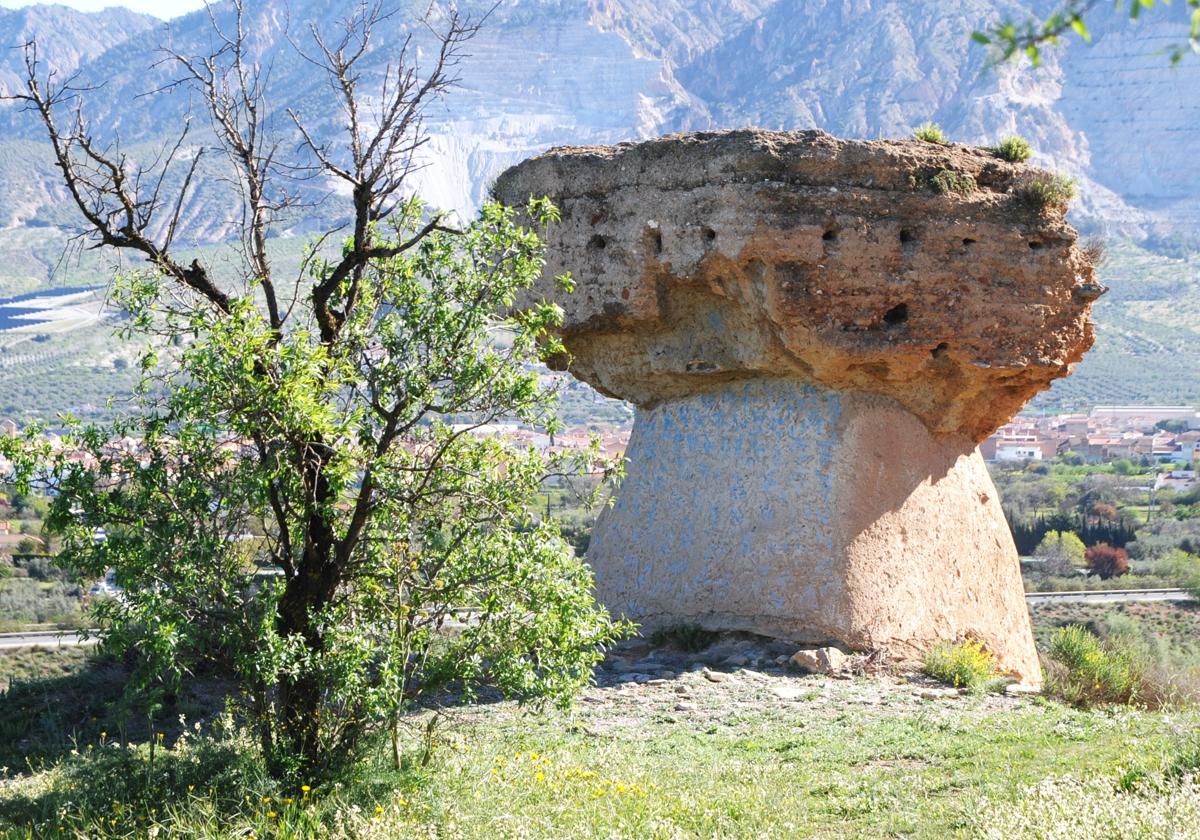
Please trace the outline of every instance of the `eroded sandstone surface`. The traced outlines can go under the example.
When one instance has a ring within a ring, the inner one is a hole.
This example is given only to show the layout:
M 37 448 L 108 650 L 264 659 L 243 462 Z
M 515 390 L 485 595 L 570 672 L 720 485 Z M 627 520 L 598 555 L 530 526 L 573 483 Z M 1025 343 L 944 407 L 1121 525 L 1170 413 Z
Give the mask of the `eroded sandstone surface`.
M 651 625 L 683 621 L 915 657 L 936 640 L 973 637 L 987 644 L 1015 674 L 1035 682 L 1038 672 L 1013 543 L 976 444 L 1076 362 L 1091 344 L 1090 302 L 1103 292 L 1060 207 L 1032 204 L 1024 188 L 1038 171 L 1001 161 L 983 150 L 910 141 L 842 141 L 821 132 L 740 131 L 676 136 L 621 146 L 558 149 L 509 169 L 495 187 L 500 199 L 515 206 L 531 194 L 551 196 L 564 217 L 549 233 L 550 257 L 540 295 L 554 294 L 550 278 L 569 270 L 578 282 L 573 295 L 554 295 L 566 312 L 563 333 L 573 374 L 638 406 L 627 477 L 615 506 L 600 517 L 589 554 L 603 599 L 614 609 Z

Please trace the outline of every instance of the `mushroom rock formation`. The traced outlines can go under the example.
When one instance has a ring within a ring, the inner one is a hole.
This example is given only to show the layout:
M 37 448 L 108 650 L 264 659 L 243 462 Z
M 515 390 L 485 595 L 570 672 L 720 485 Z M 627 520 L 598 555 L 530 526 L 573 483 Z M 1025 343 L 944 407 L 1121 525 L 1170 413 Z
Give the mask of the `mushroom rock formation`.
M 573 375 L 637 406 L 625 481 L 595 527 L 589 552 L 600 598 L 612 609 L 651 627 L 682 622 L 875 652 L 911 662 L 937 641 L 975 638 L 1026 684 L 1041 680 L 1015 548 L 992 481 L 975 446 L 1081 358 L 1092 342 L 1090 303 L 1104 291 L 1061 208 L 1032 201 L 1029 184 L 1047 173 L 999 160 L 985 150 L 912 141 L 845 141 L 820 132 L 746 131 L 671 136 L 632 145 L 557 149 L 508 169 L 495 186 L 499 201 L 518 207 L 531 195 L 547 195 L 559 206 L 563 220 L 549 229 L 548 265 L 535 295 L 555 298 L 565 311 L 562 335 Z M 574 293 L 557 293 L 551 278 L 568 270 L 576 277 Z

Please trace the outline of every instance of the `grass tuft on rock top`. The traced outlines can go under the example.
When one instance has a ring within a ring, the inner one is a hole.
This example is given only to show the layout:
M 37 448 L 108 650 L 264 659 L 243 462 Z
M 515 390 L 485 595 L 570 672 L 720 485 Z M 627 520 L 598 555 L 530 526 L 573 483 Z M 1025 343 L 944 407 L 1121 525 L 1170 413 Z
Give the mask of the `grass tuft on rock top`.
M 1057 208 L 1065 210 L 1070 201 L 1076 197 L 1077 189 L 1075 180 L 1060 173 L 1051 174 L 1039 173 L 1022 179 L 1013 189 L 1013 194 L 1019 202 L 1039 211 L 1051 208 Z
M 913 135 L 914 139 L 939 145 L 948 145 L 950 141 L 939 125 L 932 122 L 925 122 L 917 127 L 914 131 Z
M 1033 150 L 1029 142 L 1018 134 L 1003 138 L 996 146 L 990 148 L 991 153 L 1002 160 L 1015 163 L 1027 161 L 1032 156 Z

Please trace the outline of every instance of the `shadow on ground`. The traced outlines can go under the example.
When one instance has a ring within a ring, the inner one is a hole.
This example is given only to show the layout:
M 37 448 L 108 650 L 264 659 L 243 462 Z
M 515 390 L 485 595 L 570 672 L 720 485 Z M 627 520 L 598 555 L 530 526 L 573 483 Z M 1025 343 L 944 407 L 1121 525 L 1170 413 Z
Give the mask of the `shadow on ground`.
M 9 775 L 36 771 L 77 751 L 83 753 L 99 744 L 109 742 L 143 742 L 161 732 L 163 742 L 169 744 L 177 738 L 184 722 L 206 718 L 223 707 L 228 687 L 212 680 L 197 680 L 178 695 L 167 693 L 151 719 L 145 703 L 126 703 L 124 696 L 131 670 L 120 661 L 98 654 L 83 659 L 70 673 L 46 678 L 13 681 L 0 695 L 0 767 L 6 767 Z

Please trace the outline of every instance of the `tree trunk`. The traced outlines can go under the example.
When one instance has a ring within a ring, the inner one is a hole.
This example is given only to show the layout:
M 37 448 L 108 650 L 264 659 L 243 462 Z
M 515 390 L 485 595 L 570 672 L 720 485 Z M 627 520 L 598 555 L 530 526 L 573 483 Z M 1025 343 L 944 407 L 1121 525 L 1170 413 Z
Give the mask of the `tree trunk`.
M 280 636 L 286 638 L 300 636 L 311 655 L 318 656 L 324 651 L 324 632 L 312 619 L 331 604 L 340 581 L 335 557 L 336 535 L 324 511 L 329 509 L 333 493 L 323 472 L 332 451 L 320 444 L 308 446 L 304 464 L 305 481 L 315 501 L 305 523 L 305 547 L 295 575 L 288 580 L 278 607 L 276 626 Z M 279 735 L 276 739 L 276 749 L 286 748 L 301 765 L 319 766 L 324 762 L 319 753 L 323 705 L 323 687 L 319 678 L 310 667 L 295 676 L 281 675 L 277 686 L 279 702 Z

